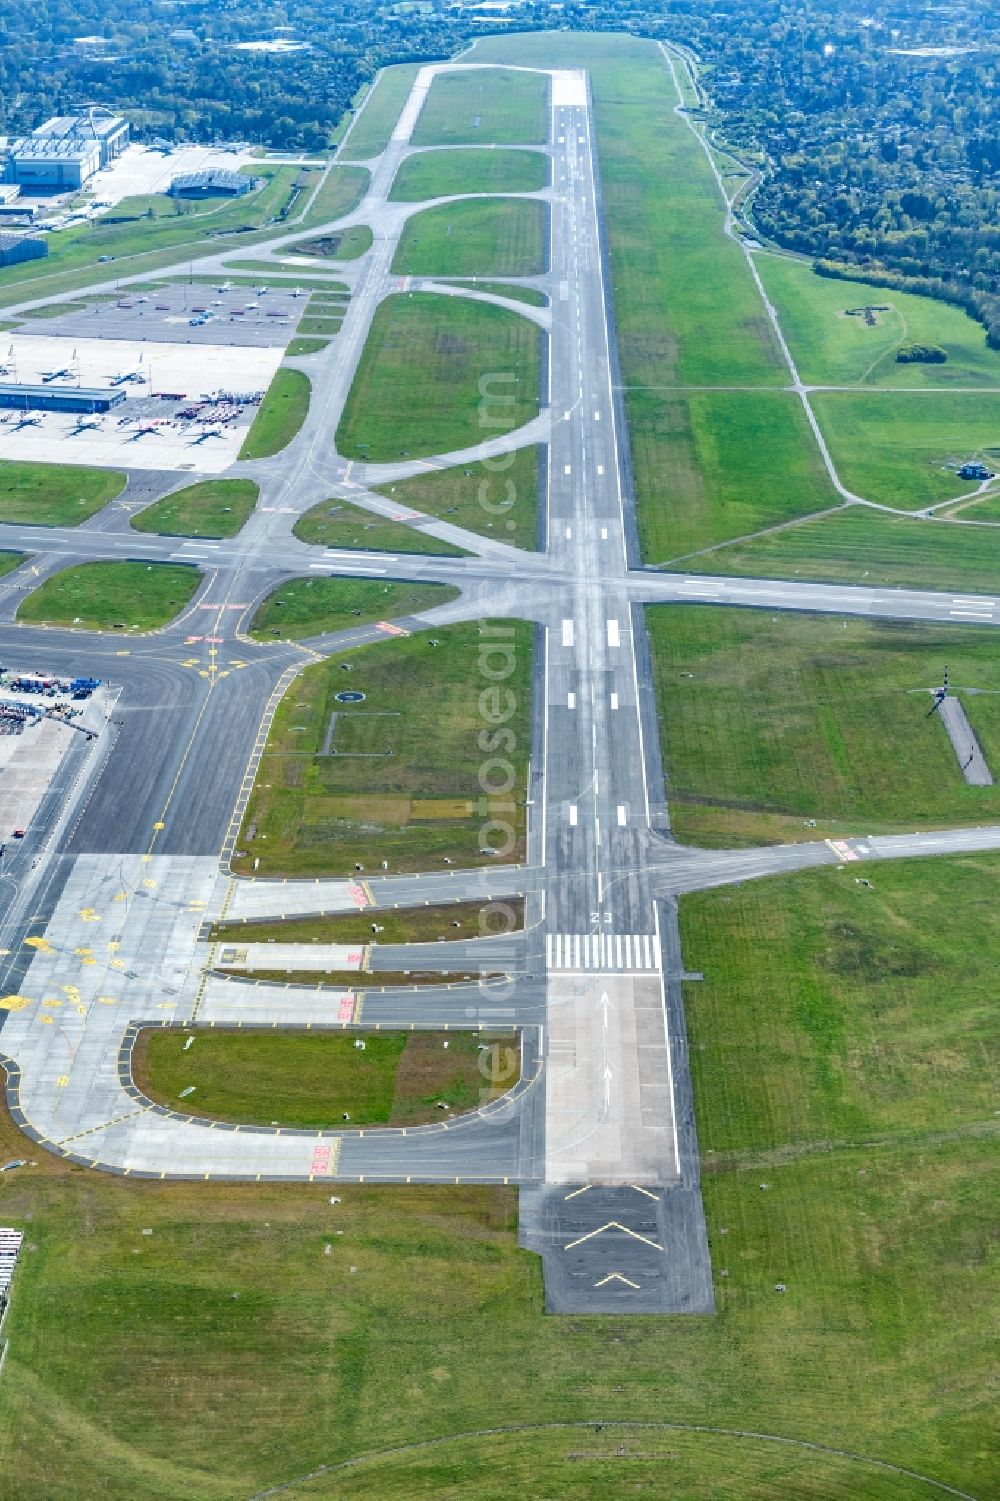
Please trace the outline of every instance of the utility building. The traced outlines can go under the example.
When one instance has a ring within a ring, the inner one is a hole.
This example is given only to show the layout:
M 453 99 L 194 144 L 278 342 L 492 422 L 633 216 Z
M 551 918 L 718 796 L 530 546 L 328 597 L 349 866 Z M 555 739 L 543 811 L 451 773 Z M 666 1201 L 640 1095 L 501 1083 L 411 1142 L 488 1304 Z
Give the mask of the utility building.
M 38 236 L 20 235 L 0 232 L 0 266 L 9 266 L 25 261 L 46 256 L 48 252 L 48 243 Z

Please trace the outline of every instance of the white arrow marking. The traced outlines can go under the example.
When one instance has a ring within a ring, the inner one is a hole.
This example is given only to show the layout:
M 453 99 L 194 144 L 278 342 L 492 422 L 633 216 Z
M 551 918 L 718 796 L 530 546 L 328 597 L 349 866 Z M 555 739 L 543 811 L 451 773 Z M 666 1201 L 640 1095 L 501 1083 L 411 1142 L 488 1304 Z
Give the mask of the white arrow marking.
M 595 1284 L 595 1287 L 601 1287 L 612 1281 L 618 1281 L 623 1283 L 635 1290 L 639 1290 L 640 1285 L 632 1281 L 620 1273 L 614 1272 L 603 1278 Z

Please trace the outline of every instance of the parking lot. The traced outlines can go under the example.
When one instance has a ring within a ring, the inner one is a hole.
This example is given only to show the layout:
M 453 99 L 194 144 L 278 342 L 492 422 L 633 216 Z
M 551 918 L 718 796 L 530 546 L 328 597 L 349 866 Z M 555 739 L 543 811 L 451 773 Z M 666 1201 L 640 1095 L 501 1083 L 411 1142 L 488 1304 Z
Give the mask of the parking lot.
M 216 286 L 182 282 L 154 291 L 121 295 L 52 317 L 23 320 L 22 331 L 36 329 L 53 338 L 126 340 L 142 342 L 272 348 L 281 348 L 290 340 L 308 299 L 308 292 L 292 287 L 270 287 L 263 280 L 254 286 L 235 286 L 225 279 Z
M 7 869 L 16 851 L 15 830 L 29 833 L 41 803 L 66 754 L 79 735 L 90 736 L 100 733 L 118 693 L 94 678 L 91 687 L 57 678 L 46 679 L 47 689 L 33 672 L 22 677 L 17 669 L 0 669 L 0 846 L 7 845 L 2 871 Z

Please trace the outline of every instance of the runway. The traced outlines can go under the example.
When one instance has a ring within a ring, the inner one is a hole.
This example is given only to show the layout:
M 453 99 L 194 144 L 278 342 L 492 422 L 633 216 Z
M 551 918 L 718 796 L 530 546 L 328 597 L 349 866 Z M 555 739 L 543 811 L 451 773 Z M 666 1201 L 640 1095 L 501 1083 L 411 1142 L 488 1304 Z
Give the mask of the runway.
M 352 271 L 353 293 L 340 334 L 310 365 L 314 399 L 299 435 L 276 459 L 233 463 L 227 474 L 251 476 L 262 489 L 259 506 L 237 539 L 213 543 L 133 533 L 116 504 L 79 529 L 0 526 L 0 548 L 30 553 L 37 575 L 20 568 L 0 581 L 0 647 L 4 660 L 109 679 L 121 692 L 88 769 L 68 766 L 44 815 L 30 832 L 3 922 L 5 1017 L 0 1046 L 8 1061 L 8 1099 L 20 1125 L 46 1148 L 79 1163 L 130 1176 L 257 1180 L 520 1183 L 522 1242 L 544 1260 L 547 1307 L 556 1312 L 708 1312 L 714 1307 L 684 1023 L 677 900 L 684 892 L 816 866 L 1000 848 L 1000 827 L 722 851 L 683 848 L 670 839 L 643 606 L 682 603 L 995 626 L 1000 598 L 658 572 L 639 566 L 631 545 L 634 521 L 591 113 L 584 74 L 551 73 L 551 269 L 544 279 L 547 387 L 536 423 L 431 463 L 465 462 L 539 441 L 546 445 L 546 546 L 535 554 L 399 508 L 371 487 L 428 468 L 428 462 L 350 466 L 333 449 L 334 436 L 377 306 L 399 286 L 390 270 L 398 236 L 417 205 L 387 202 L 426 88 L 449 64 L 422 67 L 389 147 L 374 164 L 368 197 L 349 222 L 371 224 L 375 243 Z M 459 599 L 400 622 L 405 630 L 508 614 L 538 623 L 529 850 L 523 866 L 308 881 L 233 879 L 227 864 L 268 721 L 281 694 L 309 661 L 380 638 L 374 625 L 300 642 L 257 643 L 244 634 L 256 603 L 281 580 L 300 574 L 418 579 L 457 585 Z M 129 1054 L 142 1025 L 354 1028 L 450 1027 L 520 1031 L 521 1081 L 504 1099 L 432 1128 L 304 1131 L 222 1126 L 151 1103 L 133 1085 Z M 368 944 L 351 988 L 224 978 L 205 926 L 222 914 L 236 922 L 523 897 L 525 931 L 503 938 L 416 945 Z M 183 562 L 202 571 L 200 590 L 184 615 L 159 634 L 129 637 L 17 626 L 17 601 L 42 575 L 72 562 L 108 557 Z M 291 534 L 296 518 L 332 494 L 469 551 L 467 558 L 309 548 Z M 378 975 L 423 969 L 440 973 L 440 984 L 382 988 Z M 225 252 L 194 261 L 195 272 L 225 273 Z M 57 820 L 71 783 L 80 801 L 62 830 Z M 254 252 L 279 258 L 295 234 Z M 137 481 L 162 493 L 170 478 Z

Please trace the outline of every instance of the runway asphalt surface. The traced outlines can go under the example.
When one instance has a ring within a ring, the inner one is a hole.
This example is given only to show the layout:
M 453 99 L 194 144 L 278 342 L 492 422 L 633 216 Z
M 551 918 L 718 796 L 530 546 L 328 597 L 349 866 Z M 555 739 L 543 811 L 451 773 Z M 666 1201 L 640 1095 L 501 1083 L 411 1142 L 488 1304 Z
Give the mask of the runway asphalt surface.
M 428 206 L 387 201 L 429 81 L 458 64 L 423 67 L 361 208 L 348 219 L 373 226 L 374 247 L 349 269 L 353 295 L 339 336 L 307 362 L 314 398 L 299 436 L 276 458 L 232 465 L 261 486 L 259 507 L 235 540 L 203 542 L 131 532 L 128 510 L 190 482 L 190 475 L 133 474 L 127 494 L 79 529 L 0 526 L 0 547 L 30 553 L 30 562 L 0 581 L 0 660 L 24 668 L 103 677 L 121 690 L 105 733 L 73 754 L 0 886 L 9 1102 L 26 1132 L 73 1161 L 142 1177 L 521 1183 L 521 1241 L 543 1257 L 551 1311 L 708 1312 L 713 1304 L 684 1023 L 676 899 L 686 891 L 824 864 L 1000 847 L 1000 828 L 723 851 L 684 849 L 670 839 L 642 605 L 681 602 L 939 622 L 997 624 L 998 597 L 652 572 L 638 564 L 586 76 L 553 72 L 549 190 L 551 245 L 545 310 L 506 304 L 542 325 L 548 345 L 543 409 L 533 424 L 432 461 L 353 465 L 336 455 L 332 442 L 376 307 L 402 284 L 389 267 L 407 216 Z M 233 880 L 227 864 L 266 728 L 280 693 L 311 660 L 381 638 L 374 625 L 302 642 L 255 643 L 244 634 L 254 606 L 282 580 L 302 574 L 417 579 L 457 584 L 459 599 L 401 622 L 404 629 L 510 615 L 537 623 L 529 851 L 525 866 L 323 881 Z M 506 1099 L 431 1127 L 307 1132 L 212 1125 L 146 1101 L 131 1082 L 130 1052 L 138 1024 L 521 1029 L 522 1081 Z M 399 523 L 469 550 L 465 558 L 310 548 L 291 535 L 297 516 L 332 495 L 394 520 L 400 508 L 372 488 L 416 472 L 509 451 L 532 441 L 546 444 L 546 546 L 532 554 L 425 515 Z M 373 947 L 363 988 L 283 986 L 217 976 L 204 925 L 222 912 L 236 921 L 523 895 L 527 927 L 509 938 Z M 104 634 L 16 625 L 18 601 L 46 575 L 72 563 L 102 557 L 184 562 L 202 571 L 198 594 L 180 618 L 154 635 Z M 377 974 L 419 969 L 484 975 L 479 982 L 380 989 Z M 275 264 L 299 234 L 284 234 L 253 254 Z M 226 274 L 226 252 L 193 262 L 197 274 Z

